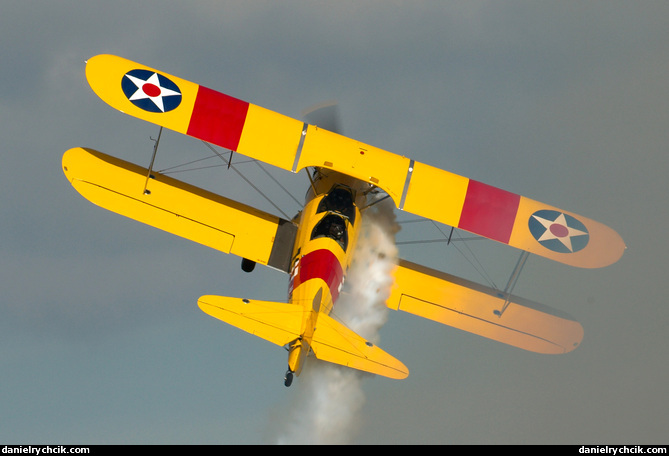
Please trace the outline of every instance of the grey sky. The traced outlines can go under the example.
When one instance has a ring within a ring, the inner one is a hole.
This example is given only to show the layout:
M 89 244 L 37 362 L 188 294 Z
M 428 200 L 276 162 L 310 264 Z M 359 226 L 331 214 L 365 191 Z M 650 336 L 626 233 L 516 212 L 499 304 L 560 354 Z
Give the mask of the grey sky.
M 373 378 L 364 383 L 366 398 L 356 443 L 453 443 L 666 444 L 669 402 L 667 272 L 669 101 L 669 6 L 666 2 L 382 1 L 252 1 L 36 2 L 7 0 L 0 15 L 0 127 L 1 133 L 0 202 L 0 316 L 0 440 L 4 443 L 271 443 L 290 403 L 300 395 L 299 381 L 288 390 L 281 385 L 287 357 L 280 349 L 212 319 L 196 308 L 197 297 L 208 293 L 278 300 L 286 298 L 286 276 L 260 268 L 250 275 L 240 271 L 239 260 L 130 221 L 89 204 L 67 183 L 59 166 L 62 153 L 73 146 L 87 146 L 147 166 L 157 128 L 114 111 L 95 96 L 84 79 L 84 60 L 99 53 L 117 54 L 294 117 L 307 107 L 332 98 L 339 102 L 344 133 L 359 140 L 599 220 L 620 232 L 629 249 L 619 263 L 600 270 L 582 270 L 530 257 L 515 293 L 571 313 L 585 326 L 584 344 L 568 356 L 541 356 L 508 347 L 418 318 L 393 313 L 381 333 L 381 346 L 407 364 L 412 373 L 404 382 Z M 403 248 L 400 255 L 461 276 L 478 279 L 468 262 L 453 248 Z M 227 171 L 178 176 L 269 211 L 266 203 Z M 507 279 L 519 253 L 483 240 L 472 247 L 498 286 Z M 208 154 L 203 145 L 173 133 L 164 134 L 159 155 L 158 168 Z M 300 198 L 306 188 L 306 176 L 276 173 Z M 400 234 L 403 240 L 435 234 L 408 225 Z M 295 213 L 296 205 L 285 197 L 284 210 Z

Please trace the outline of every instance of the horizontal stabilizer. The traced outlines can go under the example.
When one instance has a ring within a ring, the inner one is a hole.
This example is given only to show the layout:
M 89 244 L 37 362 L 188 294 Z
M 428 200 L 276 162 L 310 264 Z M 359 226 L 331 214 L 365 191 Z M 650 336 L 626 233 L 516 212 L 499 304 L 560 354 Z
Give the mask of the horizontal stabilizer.
M 254 335 L 280 346 L 284 346 L 298 338 L 302 333 L 303 322 L 305 314 L 302 306 L 294 304 L 244 299 L 229 297 L 207 295 L 201 297 L 198 301 L 198 305 L 203 312 L 220 320 Z
M 111 211 L 226 253 L 230 253 L 288 273 L 297 227 L 291 222 L 155 172 L 148 178 L 148 170 L 133 164 L 91 149 L 73 148 L 65 153 L 62 160 L 63 168 L 67 178 L 79 193 L 93 203 Z
M 286 345 L 304 335 L 307 318 L 312 311 L 305 311 L 301 305 L 207 295 L 200 298 L 198 304 L 201 310 L 218 319 L 254 335 L 280 346 Z M 317 326 L 310 344 L 317 359 L 395 379 L 402 379 L 408 377 L 408 369 L 399 361 L 367 341 L 350 329 L 326 315 L 322 313 L 318 315 Z
M 394 379 L 404 379 L 409 375 L 409 371 L 404 364 L 342 324 L 325 314 L 319 314 L 317 326 L 311 345 L 315 355 L 318 359 Z
M 390 308 L 403 311 L 491 339 L 530 351 L 547 354 L 559 354 L 571 351 L 579 345 L 583 337 L 583 327 L 569 315 L 550 307 L 514 296 L 505 296 L 500 291 L 444 273 L 402 260 L 395 272 L 395 286 L 387 303 Z

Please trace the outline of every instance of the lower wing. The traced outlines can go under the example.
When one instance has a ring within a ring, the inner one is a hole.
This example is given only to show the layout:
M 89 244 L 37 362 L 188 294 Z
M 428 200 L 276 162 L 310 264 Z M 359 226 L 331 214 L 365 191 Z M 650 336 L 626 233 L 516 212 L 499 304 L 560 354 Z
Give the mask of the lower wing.
M 291 222 L 155 172 L 147 180 L 148 170 L 127 162 L 91 149 L 73 148 L 65 153 L 62 160 L 63 169 L 68 179 L 78 192 L 95 204 L 125 216 L 226 253 L 231 253 L 250 260 L 288 272 L 297 227 Z
M 395 286 L 387 303 L 389 308 L 406 312 L 494 340 L 534 352 L 549 354 L 559 354 L 571 351 L 579 345 L 583 337 L 583 327 L 569 315 L 556 309 L 514 296 L 505 296 L 497 290 L 444 273 L 402 260 L 395 272 Z

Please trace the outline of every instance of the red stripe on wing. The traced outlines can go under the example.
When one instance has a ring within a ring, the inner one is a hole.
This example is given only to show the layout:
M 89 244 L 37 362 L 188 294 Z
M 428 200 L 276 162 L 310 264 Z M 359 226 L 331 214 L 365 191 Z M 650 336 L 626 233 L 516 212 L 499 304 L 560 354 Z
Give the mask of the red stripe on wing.
M 213 144 L 232 150 L 237 150 L 248 110 L 249 103 L 207 88 L 200 85 L 198 92 L 189 125 L 187 134 Z
M 464 204 L 458 227 L 463 229 L 500 242 L 508 243 L 512 232 L 520 200 L 520 196 L 474 180 L 470 180 L 468 186 Z

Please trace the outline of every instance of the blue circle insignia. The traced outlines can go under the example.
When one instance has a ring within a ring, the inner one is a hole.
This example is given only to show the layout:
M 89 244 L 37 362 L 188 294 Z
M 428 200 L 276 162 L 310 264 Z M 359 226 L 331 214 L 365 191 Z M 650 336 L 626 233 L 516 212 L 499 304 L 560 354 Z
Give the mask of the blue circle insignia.
M 584 224 L 572 216 L 555 210 L 540 210 L 533 213 L 528 220 L 529 229 L 533 237 L 542 245 L 552 251 L 562 253 L 573 253 L 585 248 L 589 241 L 589 232 Z
M 182 95 L 178 86 L 168 78 L 156 72 L 142 69 L 135 69 L 126 73 L 123 77 L 121 83 L 122 90 L 127 98 L 136 106 L 146 111 L 157 113 L 164 113 L 176 109 L 180 104 L 182 99 Z

